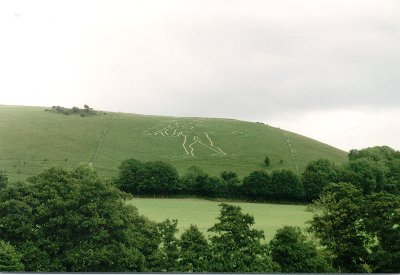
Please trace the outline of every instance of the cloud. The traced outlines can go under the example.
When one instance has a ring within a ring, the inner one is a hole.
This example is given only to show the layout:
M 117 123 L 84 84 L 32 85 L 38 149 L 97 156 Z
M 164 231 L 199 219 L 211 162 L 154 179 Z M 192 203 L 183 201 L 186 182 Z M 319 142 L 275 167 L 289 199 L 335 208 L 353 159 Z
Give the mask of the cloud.
M 313 109 L 318 110 L 350 107 L 355 108 L 377 108 L 394 107 L 400 105 L 400 95 L 397 91 L 399 77 L 397 69 L 400 64 L 400 56 L 398 52 L 399 38 L 396 31 L 400 21 L 394 17 L 381 17 L 391 13 L 387 6 L 380 9 L 371 3 L 366 13 L 358 13 L 354 6 L 343 5 L 335 8 L 329 7 L 319 10 L 322 6 L 304 11 L 298 10 L 298 16 L 291 10 L 286 23 L 282 22 L 282 14 L 250 19 L 246 16 L 232 17 L 210 16 L 205 19 L 201 16 L 183 17 L 168 21 L 170 25 L 165 28 L 174 40 L 178 49 L 170 60 L 188 60 L 191 64 L 181 63 L 176 67 L 171 63 L 165 64 L 167 69 L 181 77 L 181 83 L 172 88 L 183 88 L 194 93 L 213 94 L 207 98 L 217 98 L 220 103 L 225 99 L 226 106 L 237 106 L 236 112 L 250 108 L 264 114 L 278 115 L 282 111 L 296 113 Z M 194 75 L 199 77 L 190 78 L 185 86 L 185 80 Z M 298 21 L 300 26 L 290 27 Z M 187 107 L 198 104 L 198 100 L 194 102 Z M 243 100 L 243 95 L 247 96 L 249 100 Z M 308 14 L 312 18 L 305 18 Z M 208 102 L 206 97 L 203 102 Z M 324 20 L 325 15 L 329 16 Z
M 230 1 L 222 0 L 204 1 L 172 0 L 121 1 L 34 1 L 4 1 L 0 3 L 0 32 L 2 36 L 0 73 L 3 79 L 0 85 L 3 104 L 51 105 L 81 106 L 86 103 L 98 109 L 148 114 L 185 116 L 228 117 L 246 120 L 273 121 L 288 117 L 306 117 L 308 113 L 337 112 L 344 110 L 355 110 L 372 113 L 400 107 L 399 81 L 400 49 L 400 2 L 395 0 L 288 0 L 280 1 L 270 0 Z

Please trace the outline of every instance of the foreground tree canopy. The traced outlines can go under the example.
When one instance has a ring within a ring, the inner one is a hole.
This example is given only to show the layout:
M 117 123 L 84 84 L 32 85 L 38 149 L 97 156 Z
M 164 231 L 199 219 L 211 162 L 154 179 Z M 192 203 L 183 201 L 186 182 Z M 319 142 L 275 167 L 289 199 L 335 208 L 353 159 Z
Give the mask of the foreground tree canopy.
M 309 240 L 307 238 L 298 227 L 285 226 L 278 230 L 274 238 L 271 240 L 270 245 L 271 255 L 273 260 L 280 265 L 281 271 L 289 273 L 298 272 L 313 273 L 331 272 L 335 271 L 329 266 L 327 259 L 323 257 L 321 253 L 319 253 L 315 244 Z
M 219 272 L 229 272 L 233 270 L 237 272 L 270 272 L 274 270 L 274 266 L 269 256 L 267 255 L 265 246 L 261 244 L 261 239 L 265 238 L 263 231 L 252 229 L 251 226 L 254 225 L 254 218 L 250 215 L 241 213 L 240 207 L 225 204 L 221 204 L 221 212 L 217 223 L 208 230 L 216 235 L 211 237 L 210 258 L 211 258 L 210 265 L 212 271 Z
M 310 208 L 314 213 L 310 229 L 320 241 L 332 254 L 333 265 L 339 272 L 400 272 L 400 196 L 384 192 L 368 195 L 364 195 L 361 189 L 349 183 L 338 183 L 329 185 L 324 189 L 321 196 Z
M 0 237 L 9 242 L 22 254 L 22 261 L 27 271 L 61 271 L 74 272 L 95 271 L 99 272 L 114 271 L 144 271 L 146 257 L 151 256 L 157 248 L 157 232 L 155 226 L 145 218 L 138 215 L 136 209 L 124 203 L 121 192 L 110 184 L 100 181 L 91 167 L 87 165 L 78 168 L 70 172 L 60 169 L 52 168 L 35 177 L 30 178 L 29 182 L 10 185 L 0 193 Z

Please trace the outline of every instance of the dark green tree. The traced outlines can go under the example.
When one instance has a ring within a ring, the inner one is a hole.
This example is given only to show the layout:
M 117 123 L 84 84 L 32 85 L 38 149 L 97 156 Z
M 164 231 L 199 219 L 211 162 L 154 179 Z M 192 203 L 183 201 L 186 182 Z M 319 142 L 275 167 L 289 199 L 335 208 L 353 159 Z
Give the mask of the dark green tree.
M 254 218 L 248 214 L 243 214 L 240 207 L 226 204 L 220 204 L 221 208 L 220 216 L 218 218 L 219 222 L 208 230 L 212 234 L 210 247 L 211 255 L 209 267 L 209 271 L 214 272 L 267 272 L 276 270 L 276 265 L 274 265 L 271 259 L 267 256 L 266 249 L 260 242 L 264 237 L 263 231 L 252 229 L 251 226 L 254 225 Z
M 241 194 L 242 190 L 242 184 L 236 172 L 230 171 L 223 171 L 220 176 L 222 180 L 220 188 L 218 190 L 218 195 L 219 197 L 223 197 L 238 198 L 243 196 L 243 194 Z
M 301 182 L 299 178 L 293 171 L 287 170 L 276 170 L 272 172 L 270 183 L 271 182 L 274 199 L 292 201 L 299 201 L 304 199 L 304 189 Z
M 97 171 L 95 169 L 92 165 L 92 164 L 86 162 L 82 162 L 73 170 L 71 172 L 73 177 L 77 179 L 96 180 L 98 177 Z
M 369 159 L 365 158 L 358 159 L 349 161 L 347 168 L 351 173 L 346 174 L 350 176 L 349 178 L 341 179 L 352 183 L 363 191 L 364 194 L 370 194 L 376 191 L 381 190 L 385 183 L 385 170 L 382 163 L 376 163 Z
M 272 197 L 273 191 L 271 186 L 270 177 L 268 173 L 264 171 L 253 171 L 247 176 L 243 179 L 243 186 L 242 184 L 243 193 L 249 197 L 250 199 L 261 200 L 267 199 Z
M 141 186 L 144 179 L 144 164 L 136 159 L 128 159 L 123 161 L 119 167 L 119 174 L 116 180 L 116 184 L 122 191 L 134 194 L 138 194 L 143 187 Z
M 202 186 L 202 191 L 201 195 L 205 197 L 216 197 L 220 194 L 223 194 L 221 195 L 225 196 L 230 194 L 225 194 L 220 190 L 224 190 L 224 187 L 222 179 L 218 177 L 213 176 L 209 176 L 204 179 L 204 182 Z
M 143 163 L 134 159 L 129 159 L 122 162 L 119 168 L 119 175 L 116 181 L 116 185 L 123 191 L 138 195 L 143 194 L 149 195 L 164 194 L 175 194 L 180 192 L 181 188 L 178 174 L 175 168 L 171 166 L 171 165 L 161 161 L 147 162 Z
M 101 272 L 146 271 L 146 258 L 151 257 L 157 249 L 159 243 L 157 230 L 154 224 L 139 215 L 134 207 L 126 205 L 121 192 L 110 184 L 104 182 L 93 176 L 92 171 L 83 171 L 84 167 L 80 167 L 71 172 L 58 168 L 52 168 L 34 177 L 30 178 L 29 183 L 21 183 L 10 185 L 0 193 L 0 234 L 4 240 L 10 242 L 22 254 L 22 258 L 26 271 L 43 272 L 57 271 L 70 272 Z
M 362 222 L 362 217 L 364 216 L 365 200 L 361 191 L 351 184 L 347 183 L 334 183 L 325 187 L 319 199 L 316 200 L 310 208 L 314 215 L 310 222 L 311 226 L 310 229 L 325 247 L 334 254 L 333 263 L 334 267 L 340 272 L 365 272 L 364 265 L 368 263 L 368 248 L 371 241 L 370 237 L 365 234 L 365 227 Z
M 369 159 L 375 162 L 384 161 L 395 159 L 395 158 L 400 159 L 400 152 L 393 149 L 387 146 L 377 146 L 373 147 L 369 147 L 364 149 L 358 150 L 354 149 L 349 151 L 348 157 L 350 161 L 365 158 Z
M 366 208 L 365 212 L 366 214 L 363 220 L 366 226 L 366 232 L 370 235 L 373 240 L 376 240 L 371 247 L 371 262 L 372 272 L 381 273 L 400 273 L 400 196 L 386 193 L 377 193 L 371 195 L 366 198 L 366 202 L 364 206 Z
M 387 163 L 388 170 L 386 175 L 387 179 L 386 184 L 382 191 L 386 191 L 393 194 L 400 194 L 400 159 L 393 159 Z
M 240 181 L 236 172 L 230 171 L 224 171 L 222 172 L 221 173 L 221 178 L 226 182 L 232 181 L 233 182 L 236 184 L 240 182 Z
M 16 251 L 14 247 L 10 244 L 1 240 L 0 241 L 0 272 L 19 272 L 24 271 L 24 266 L 21 261 L 22 257 L 22 255 Z
M 203 189 L 202 185 L 204 184 L 204 179 L 208 178 L 208 174 L 203 171 L 200 167 L 194 165 L 194 166 L 189 167 L 186 174 L 182 177 L 181 181 L 183 186 L 183 191 L 187 194 L 193 195 L 197 195 L 201 196 L 202 191 Z
M 138 192 L 152 195 L 155 194 L 174 194 L 179 193 L 181 189 L 178 174 L 175 168 L 170 165 L 162 161 L 146 162 L 144 168 L 144 173 L 143 182 Z
M 196 166 L 191 166 L 186 174 L 181 178 L 183 192 L 187 194 L 204 197 L 214 197 L 221 193 L 224 187 L 223 183 L 221 179 L 217 177 L 210 176 L 206 173 L 200 168 Z
M 170 272 L 177 271 L 178 267 L 179 249 L 178 244 L 178 240 L 175 235 L 178 231 L 177 226 L 177 220 L 170 220 L 168 219 L 158 224 L 158 229 L 160 233 L 161 238 L 161 242 L 158 250 L 151 265 L 151 270 L 159 272 Z
M 180 250 L 179 271 L 184 272 L 204 272 L 208 271 L 209 259 L 209 246 L 207 241 L 204 235 L 198 230 L 197 226 L 191 225 L 181 236 L 179 242 Z
M 281 272 L 288 273 L 298 272 L 299 273 L 312 273 L 319 272 L 317 273 L 331 272 L 333 271 L 326 260 L 319 254 L 315 244 L 308 240 L 298 227 L 286 226 L 285 227 L 278 229 L 274 237 L 270 242 L 270 247 L 272 260 L 279 264 L 281 268 Z
M 379 192 L 383 191 L 398 194 L 400 193 L 400 182 L 399 178 L 400 170 L 400 151 L 396 151 L 388 146 L 377 146 L 375 147 L 367 148 L 360 150 L 351 150 L 348 156 L 350 161 L 348 166 L 350 171 L 347 178 L 343 178 L 342 181 L 348 181 L 362 188 L 365 194 L 369 194 L 373 192 Z
M 302 181 L 305 193 L 305 197 L 307 201 L 311 201 L 318 198 L 322 191 L 324 187 L 333 182 L 337 181 L 338 174 L 337 170 L 332 162 L 326 159 L 321 159 L 314 161 L 310 162 L 306 167 L 302 175 Z

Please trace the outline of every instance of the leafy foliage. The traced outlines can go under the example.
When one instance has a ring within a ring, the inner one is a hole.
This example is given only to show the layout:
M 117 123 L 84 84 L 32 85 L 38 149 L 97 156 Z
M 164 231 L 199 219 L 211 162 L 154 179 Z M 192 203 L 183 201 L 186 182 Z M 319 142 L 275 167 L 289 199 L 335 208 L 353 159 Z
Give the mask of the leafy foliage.
M 396 159 L 400 159 L 400 152 L 393 149 L 387 146 L 374 146 L 376 147 L 371 147 L 359 150 L 355 149 L 350 150 L 348 157 L 350 161 L 358 159 L 365 158 L 369 159 L 375 162 L 391 160 Z
M 386 193 L 379 193 L 368 196 L 366 199 L 366 214 L 363 220 L 366 225 L 366 232 L 376 241 L 371 248 L 371 264 L 373 272 L 388 273 L 386 272 L 397 273 L 400 271 L 400 196 Z
M 400 195 L 384 192 L 376 193 L 369 195 L 363 195 L 361 190 L 349 183 L 329 184 L 324 190 L 320 199 L 314 202 L 311 208 L 314 213 L 310 229 L 327 249 L 332 252 L 334 265 L 339 271 L 350 272 L 370 271 L 375 272 L 391 272 L 398 273 L 400 269 L 400 227 Z
M 179 271 L 186 272 L 201 272 L 208 271 L 209 259 L 210 256 L 209 245 L 205 237 L 199 230 L 196 225 L 191 225 L 190 228 L 183 232 L 179 241 L 180 250 Z
M 351 150 L 348 156 L 349 158 L 349 162 L 348 166 L 350 171 L 347 175 L 351 177 L 344 178 L 341 180 L 351 182 L 362 189 L 363 189 L 364 194 L 370 194 L 373 192 L 379 192 L 384 191 L 395 194 L 400 194 L 400 151 L 396 151 L 388 146 L 375 146 L 377 147 L 367 148 L 360 150 Z
M 225 197 L 227 196 L 231 198 L 239 198 L 243 197 L 242 190 L 242 183 L 238 176 L 236 172 L 230 171 L 223 171 L 220 176 L 221 180 L 221 182 L 218 191 L 218 197 Z
M 303 200 L 304 196 L 304 189 L 300 180 L 295 173 L 289 170 L 276 170 L 272 172 L 271 179 L 273 194 L 274 199 L 292 201 L 296 201 Z
M 314 212 L 314 216 L 310 223 L 311 227 L 310 229 L 320 240 L 322 245 L 326 246 L 336 256 L 333 260 L 334 265 L 340 272 L 361 272 L 365 271 L 363 265 L 367 263 L 368 255 L 367 247 L 371 240 L 365 233 L 364 225 L 359 221 L 363 217 L 365 201 L 361 191 L 351 184 L 347 183 L 339 183 L 329 185 L 324 189 L 320 198 L 314 202 L 310 209 Z
M 24 266 L 21 261 L 22 257 L 20 253 L 18 253 L 12 245 L 2 240 L 0 240 L 0 271 L 3 272 L 19 272 L 24 271 Z
M 310 162 L 306 167 L 302 175 L 302 181 L 307 201 L 311 201 L 318 198 L 322 192 L 323 188 L 332 182 L 336 182 L 338 174 L 337 170 L 334 164 L 330 161 L 326 159 L 320 159 L 315 161 Z
M 257 199 L 268 198 L 272 197 L 273 192 L 272 187 L 270 181 L 270 177 L 268 173 L 267 172 L 258 170 L 259 171 L 254 171 L 249 174 L 248 176 L 243 179 L 243 193 L 252 199 Z
M 159 161 L 143 163 L 134 159 L 129 159 L 122 162 L 119 168 L 120 170 L 119 175 L 116 181 L 116 185 L 123 191 L 138 195 L 143 194 L 170 194 L 179 193 L 181 188 L 177 171 L 170 165 L 164 162 Z
M 211 252 L 210 267 L 210 271 L 215 272 L 263 272 L 272 271 L 273 264 L 266 252 L 266 247 L 259 242 L 265 237 L 262 231 L 249 228 L 254 224 L 254 218 L 250 215 L 241 213 L 240 207 L 224 204 L 220 204 L 221 208 L 220 216 L 218 218 L 219 222 L 209 229 L 208 231 L 215 234 L 211 238 L 211 244 L 210 248 Z
M 271 255 L 273 260 L 280 265 L 282 272 L 289 273 L 297 272 L 312 273 L 319 272 L 317 273 L 330 272 L 334 271 L 330 267 L 325 259 L 318 252 L 315 244 L 310 241 L 307 241 L 306 237 L 298 227 L 285 226 L 277 231 L 275 237 L 271 240 L 270 245 Z
M 388 191 L 389 193 L 396 194 L 400 194 L 400 159 L 394 159 L 387 162 L 387 164 L 388 170 L 386 176 L 387 179 L 386 184 L 382 191 Z
M 90 171 L 84 172 L 85 167 L 80 167 L 71 172 L 56 168 L 52 168 L 30 179 L 28 183 L 22 183 L 11 185 L 0 193 L 0 233 L 3 239 L 15 246 L 23 255 L 22 261 L 25 266 L 26 271 L 71 271 L 75 272 L 94 271 L 99 272 L 114 271 L 145 271 L 145 258 L 155 253 L 158 246 L 157 231 L 154 225 L 145 218 L 138 215 L 137 210 L 130 206 L 125 205 L 120 192 L 113 186 L 100 180 Z
M 362 159 L 358 159 L 349 161 L 348 168 L 350 172 L 350 178 L 347 180 L 352 183 L 363 191 L 364 194 L 370 194 L 378 189 L 378 185 L 380 188 L 383 184 L 384 176 L 384 172 L 382 168 L 372 161 L 363 157 Z
M 158 229 L 160 233 L 161 238 L 161 242 L 158 250 L 151 265 L 150 269 L 154 271 L 163 272 L 169 272 L 176 271 L 178 267 L 179 250 L 178 243 L 178 239 L 174 236 L 178 232 L 177 228 L 177 220 L 170 220 L 168 219 L 163 222 L 158 224 Z

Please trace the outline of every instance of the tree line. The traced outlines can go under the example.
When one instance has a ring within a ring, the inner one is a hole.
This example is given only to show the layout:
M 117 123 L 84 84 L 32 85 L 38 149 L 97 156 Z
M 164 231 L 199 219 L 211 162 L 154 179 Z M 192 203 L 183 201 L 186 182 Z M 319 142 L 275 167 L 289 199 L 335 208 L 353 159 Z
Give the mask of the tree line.
M 219 177 L 215 176 L 211 176 L 197 166 L 190 167 L 187 172 L 181 178 L 178 174 L 177 170 L 169 164 L 161 161 L 154 161 L 144 162 L 134 159 L 129 159 L 122 162 L 119 168 L 119 174 L 114 183 L 123 191 L 136 195 L 184 195 L 214 198 L 221 198 L 244 199 L 262 201 L 271 200 L 304 201 L 304 190 L 301 182 L 298 176 L 292 170 L 278 170 L 271 173 L 261 170 L 252 172 L 241 181 L 234 171 L 223 171 Z
M 384 146 L 350 151 L 348 162 L 342 165 L 337 165 L 326 159 L 320 159 L 309 163 L 300 176 L 290 170 L 275 170 L 271 172 L 264 170 L 254 170 L 241 180 L 234 171 L 224 171 L 218 176 L 211 176 L 197 166 L 191 166 L 184 175 L 179 176 L 177 170 L 169 164 L 161 161 L 155 161 L 143 162 L 133 159 L 126 160 L 121 163 L 118 176 L 115 180 L 115 184 L 123 191 L 136 195 L 184 195 L 214 198 L 244 199 L 254 201 L 276 201 L 299 202 L 311 202 L 319 197 L 324 187 L 330 183 L 348 182 L 361 189 L 364 195 L 383 191 L 395 194 L 400 194 L 400 153 L 388 147 Z

